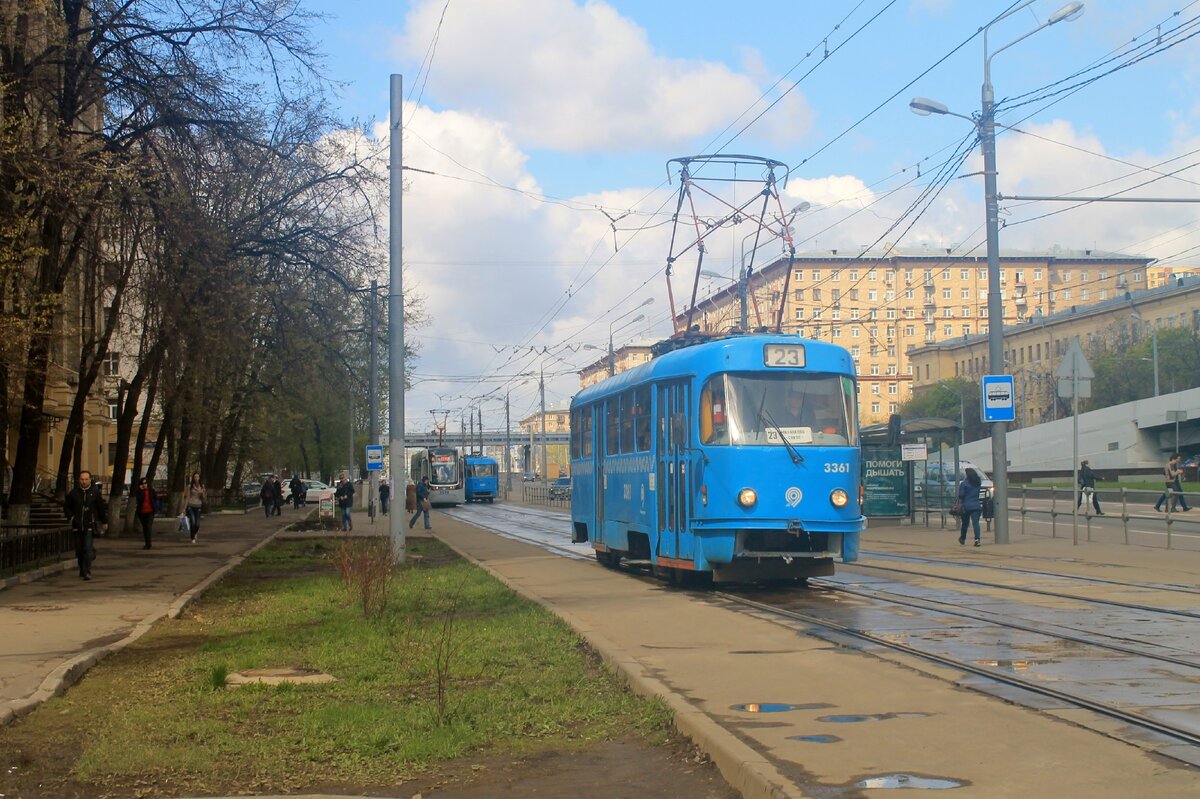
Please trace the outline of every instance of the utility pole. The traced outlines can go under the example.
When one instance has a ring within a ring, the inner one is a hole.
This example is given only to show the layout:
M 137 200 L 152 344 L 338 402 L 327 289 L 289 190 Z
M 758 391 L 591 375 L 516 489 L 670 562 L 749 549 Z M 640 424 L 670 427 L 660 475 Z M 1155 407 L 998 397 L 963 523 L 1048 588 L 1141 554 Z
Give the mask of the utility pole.
M 548 479 L 547 446 L 546 441 L 546 412 L 545 397 L 544 374 L 544 365 L 539 365 L 539 372 L 540 407 L 541 411 L 541 447 L 542 477 L 543 481 Z
M 474 454 L 475 434 L 475 414 L 468 409 L 468 414 L 470 429 L 469 431 L 470 435 L 464 438 L 464 447 L 463 445 L 464 454 Z
M 401 75 L 393 74 L 390 78 L 389 164 L 389 376 L 390 391 L 389 414 L 389 466 L 398 501 L 406 485 L 407 470 L 404 439 L 405 388 L 404 325 L 402 253 L 402 205 L 403 183 L 402 137 L 403 127 L 403 80 Z M 403 512 L 391 512 L 389 516 L 389 532 L 393 559 L 397 564 L 406 561 L 406 542 Z
M 373 278 L 370 283 L 369 318 L 370 352 L 369 365 L 369 405 L 368 444 L 379 445 L 378 422 L 378 364 L 377 341 L 377 298 L 378 282 Z M 378 493 L 380 472 L 372 469 L 368 474 L 368 514 L 373 524 L 376 514 L 376 500 Z
M 506 498 L 511 489 L 511 465 L 512 461 L 511 440 L 510 407 L 509 401 L 510 397 L 510 390 L 506 391 L 505 404 L 506 433 L 505 438 L 505 455 L 504 459 L 506 478 Z
M 469 449 L 468 441 L 466 433 L 466 420 L 460 416 L 460 438 L 464 451 Z
M 477 407 L 478 423 L 478 433 L 479 447 L 478 454 L 482 456 L 484 453 L 484 441 L 482 415 L 482 407 L 481 405 Z

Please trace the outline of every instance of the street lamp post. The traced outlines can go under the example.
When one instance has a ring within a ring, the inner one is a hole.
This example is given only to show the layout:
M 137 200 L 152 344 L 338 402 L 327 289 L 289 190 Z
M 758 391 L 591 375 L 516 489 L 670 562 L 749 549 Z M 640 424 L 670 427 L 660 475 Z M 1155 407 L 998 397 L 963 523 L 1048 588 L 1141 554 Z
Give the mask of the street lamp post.
M 1151 326 L 1152 348 L 1153 384 L 1154 397 L 1160 396 L 1159 367 L 1157 337 L 1157 327 Z M 1138 321 L 1140 326 L 1147 324 L 1141 315 L 1136 311 L 1132 311 L 1130 316 Z
M 613 341 L 614 325 L 639 308 L 647 306 L 654 302 L 654 297 L 649 297 L 636 308 L 617 317 L 609 324 L 608 349 L 608 371 L 611 378 L 615 373 L 615 354 Z M 626 326 L 642 320 L 645 318 L 644 314 L 639 314 L 627 322 Z
M 951 112 L 945 105 L 925 98 L 915 98 L 910 104 L 911 111 L 920 115 L 936 114 L 956 116 L 965 119 L 976 126 L 981 145 L 984 167 L 988 288 L 989 364 L 992 373 L 1001 374 L 1004 367 L 1004 323 L 1000 281 L 997 173 L 995 143 L 994 95 L 990 75 L 991 60 L 1001 52 L 1048 26 L 1077 17 L 1084 7 L 1082 2 L 1071 2 L 1059 9 L 1045 22 L 993 52 L 988 53 L 987 36 L 991 26 L 1031 5 L 1035 0 L 1026 1 L 1002 14 L 983 27 L 984 57 L 984 77 L 981 93 L 981 112 L 978 120 Z M 995 505 L 995 540 L 998 545 L 1008 543 L 1008 498 L 1006 422 L 992 422 L 991 435 L 993 466 L 993 494 Z

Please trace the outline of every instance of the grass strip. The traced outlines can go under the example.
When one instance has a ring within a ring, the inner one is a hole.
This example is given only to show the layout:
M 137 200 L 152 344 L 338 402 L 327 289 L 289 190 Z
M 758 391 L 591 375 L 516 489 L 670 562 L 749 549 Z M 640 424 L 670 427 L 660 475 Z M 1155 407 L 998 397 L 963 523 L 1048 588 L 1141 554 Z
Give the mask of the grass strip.
M 338 547 L 375 547 L 385 559 L 387 542 L 340 544 L 319 540 L 279 541 L 257 552 L 178 621 L 167 622 L 93 670 L 82 683 L 0 734 L 2 743 L 33 757 L 39 747 L 54 746 L 74 785 L 123 796 L 148 785 L 178 793 L 284 792 L 314 785 L 355 787 L 397 785 L 443 762 L 474 753 L 525 753 L 629 736 L 631 729 L 657 743 L 666 737 L 671 715 L 664 704 L 634 697 L 565 624 L 431 539 L 410 540 L 410 562 L 391 572 L 383 604 L 367 616 L 354 580 L 339 577 L 339 566 L 373 554 Z M 339 681 L 330 684 L 223 687 L 226 674 L 257 668 L 304 668 L 331 674 Z

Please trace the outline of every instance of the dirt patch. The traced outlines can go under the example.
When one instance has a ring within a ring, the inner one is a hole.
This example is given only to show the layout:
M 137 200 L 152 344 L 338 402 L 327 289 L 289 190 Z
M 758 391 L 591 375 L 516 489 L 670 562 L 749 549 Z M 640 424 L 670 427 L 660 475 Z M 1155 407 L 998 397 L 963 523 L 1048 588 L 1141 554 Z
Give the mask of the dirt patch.
M 395 785 L 353 785 L 334 783 L 279 787 L 259 784 L 253 789 L 263 793 L 335 794 L 407 798 L 419 794 L 425 799 L 524 799 L 528 797 L 572 797 L 576 799 L 644 799 L 739 799 L 740 794 L 727 785 L 711 761 L 688 741 L 675 735 L 658 747 L 638 738 L 599 743 L 570 750 L 557 749 L 534 751 L 515 756 L 477 756 L 447 762 L 422 777 Z M 196 785 L 154 781 L 92 783 L 73 780 L 69 771 L 78 750 L 57 740 L 38 743 L 29 742 L 0 754 L 0 794 L 10 799 L 102 799 L 108 797 L 174 797 L 194 794 Z

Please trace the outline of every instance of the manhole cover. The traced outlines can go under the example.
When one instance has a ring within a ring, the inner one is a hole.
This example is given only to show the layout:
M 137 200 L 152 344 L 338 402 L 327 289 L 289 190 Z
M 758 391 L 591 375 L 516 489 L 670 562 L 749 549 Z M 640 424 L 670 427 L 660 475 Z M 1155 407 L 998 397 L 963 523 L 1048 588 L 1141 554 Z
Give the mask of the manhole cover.
M 230 687 L 239 687 L 243 685 L 256 684 L 277 685 L 282 683 L 301 684 L 321 684 L 338 681 L 334 676 L 312 669 L 298 668 L 266 668 L 249 670 L 229 674 L 226 678 L 226 685 Z
M 37 613 L 38 612 L 47 612 L 65 610 L 67 606 L 51 605 L 23 605 L 21 606 L 12 606 L 12 610 Z

